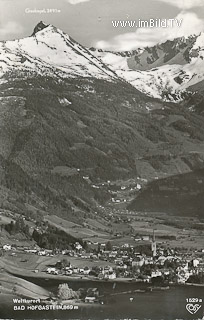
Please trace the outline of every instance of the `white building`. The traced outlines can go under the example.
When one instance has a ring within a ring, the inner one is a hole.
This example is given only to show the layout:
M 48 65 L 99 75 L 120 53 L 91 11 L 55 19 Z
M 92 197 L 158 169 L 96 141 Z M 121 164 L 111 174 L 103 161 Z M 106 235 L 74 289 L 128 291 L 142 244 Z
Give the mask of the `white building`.
M 112 272 L 114 273 L 109 274 L 108 278 L 111 280 L 116 279 L 116 273 Z
M 47 255 L 46 254 L 46 251 L 44 249 L 43 251 L 39 251 L 38 254 L 38 255 L 43 256 Z
M 138 258 L 137 256 L 133 262 L 132 260 L 132 267 L 135 266 L 142 267 L 143 266 L 145 261 L 144 257 L 140 256 L 138 256 Z
M 7 251 L 10 250 L 11 250 L 11 245 L 5 244 L 7 245 L 3 245 L 3 249 Z
M 49 267 L 48 269 L 47 267 L 47 273 L 50 274 L 58 275 L 58 273 L 59 273 L 57 269 L 53 267 Z
M 162 272 L 158 270 L 154 271 L 151 272 L 151 276 L 152 278 L 162 276 Z
M 198 267 L 198 266 L 200 262 L 198 259 L 193 259 L 192 264 L 193 262 L 193 266 L 194 268 Z

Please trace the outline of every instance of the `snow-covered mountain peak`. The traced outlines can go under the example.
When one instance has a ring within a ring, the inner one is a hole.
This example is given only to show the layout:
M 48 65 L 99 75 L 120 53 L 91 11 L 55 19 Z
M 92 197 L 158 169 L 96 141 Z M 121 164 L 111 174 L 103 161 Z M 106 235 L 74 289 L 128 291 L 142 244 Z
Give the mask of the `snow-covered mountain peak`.
M 47 26 L 48 28 L 48 25 L 42 21 L 40 21 L 35 27 L 33 32 L 32 35 L 32 36 L 36 34 L 38 32 L 46 28 Z
M 34 31 L 32 35 L 31 34 L 31 38 L 34 37 L 34 38 L 48 43 L 48 45 L 52 38 L 52 40 L 56 40 L 56 37 L 58 37 L 58 41 L 64 41 L 66 37 L 67 40 L 71 39 L 70 38 L 70 36 L 58 28 L 51 24 L 46 24 L 42 21 L 38 23 L 34 29 Z M 54 43 L 54 44 L 56 48 L 58 47 L 59 43 L 57 42 Z M 72 42 L 76 42 L 76 41 L 72 39 Z
M 42 74 L 46 74 L 51 76 L 72 77 L 80 76 L 83 77 L 94 77 L 111 81 L 118 77 L 115 72 L 108 68 L 101 60 L 94 56 L 91 52 L 71 38 L 70 36 L 51 24 L 47 25 L 41 21 L 34 29 L 32 36 L 18 40 L 4 42 L 0 44 L 0 73 L 5 74 L 3 73 L 11 71 L 24 73 L 25 72 Z

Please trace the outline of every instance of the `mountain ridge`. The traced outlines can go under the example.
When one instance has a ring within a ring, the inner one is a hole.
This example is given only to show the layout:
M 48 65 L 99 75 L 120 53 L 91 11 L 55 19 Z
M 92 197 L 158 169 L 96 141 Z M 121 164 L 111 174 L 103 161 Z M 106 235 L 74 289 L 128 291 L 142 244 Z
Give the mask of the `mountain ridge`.
M 204 32 L 202 32 L 197 35 L 193 35 L 188 37 L 182 37 L 160 43 L 152 47 L 147 47 L 127 52 L 113 52 L 100 50 L 91 48 L 95 55 L 100 58 L 121 77 L 122 77 L 128 81 L 135 87 L 149 96 L 164 100 L 164 101 L 181 102 L 196 92 L 193 88 L 193 86 L 204 80 L 204 68 L 203 55 L 202 53 L 204 49 Z
M 202 51 L 204 50 L 204 33 L 199 33 L 199 35 L 190 36 L 186 38 L 182 37 L 167 41 L 156 45 L 152 47 L 148 47 L 127 52 L 113 52 L 86 48 L 82 46 L 68 35 L 52 25 L 40 21 L 35 27 L 31 36 L 26 38 L 12 41 L 5 41 L 0 43 L 0 52 L 1 56 L 0 67 L 3 73 L 8 72 L 18 67 L 19 72 L 30 72 L 50 75 L 62 78 L 80 76 L 96 77 L 113 81 L 123 81 L 127 82 L 141 92 L 151 97 L 165 101 L 179 102 L 187 100 L 194 94 L 201 91 L 199 85 L 204 79 L 204 64 Z
M 94 75 L 99 77 L 108 79 L 111 81 L 114 79 L 119 79 L 115 72 L 111 70 L 101 61 L 94 56 L 84 47 L 78 43 L 69 36 L 51 24 L 47 25 L 41 21 L 36 26 L 31 36 L 23 39 L 6 41 L 0 43 L 0 51 L 1 57 L 0 66 L 4 73 L 18 67 L 21 72 L 25 71 L 30 72 L 34 71 L 53 75 L 57 72 L 57 76 L 65 77 L 78 76 L 92 76 Z M 12 66 L 12 61 L 14 62 Z

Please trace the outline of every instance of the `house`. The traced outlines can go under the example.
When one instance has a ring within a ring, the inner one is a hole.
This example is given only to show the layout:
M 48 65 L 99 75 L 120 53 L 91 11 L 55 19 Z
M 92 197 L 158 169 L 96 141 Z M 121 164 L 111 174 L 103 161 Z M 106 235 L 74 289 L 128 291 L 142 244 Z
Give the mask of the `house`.
M 177 269 L 177 271 L 188 271 L 188 263 L 185 262 L 181 263 L 181 264 Z
M 116 267 L 117 269 L 117 270 L 121 271 L 125 271 L 127 269 L 127 265 L 125 263 L 124 265 L 120 265 Z
M 73 273 L 75 274 L 79 273 L 79 268 L 75 267 L 73 267 Z
M 44 249 L 46 250 L 44 250 L 46 254 L 46 256 L 49 256 L 53 254 L 53 250 Z
M 114 263 L 117 265 L 123 265 L 123 262 L 122 258 L 118 258 L 114 260 Z
M 79 273 L 84 274 L 84 268 L 79 268 Z
M 37 250 L 35 249 L 26 249 L 25 252 L 29 253 L 33 253 L 33 254 L 37 253 Z
M 91 297 L 87 296 L 86 298 L 85 296 L 85 303 L 92 303 L 96 302 L 96 297 Z
M 84 269 L 84 273 L 83 271 L 84 275 L 89 275 L 90 271 L 91 271 L 89 267 L 85 267 Z
M 39 269 L 36 269 L 32 272 L 37 273 L 39 272 Z
M 114 271 L 113 273 L 111 273 L 108 275 L 108 279 L 111 280 L 116 279 L 116 273 Z
M 129 248 L 130 245 L 127 243 L 126 243 L 122 245 L 122 248 Z
M 98 288 L 88 288 L 87 292 L 87 296 L 91 297 L 95 297 L 98 298 L 99 296 L 99 292 Z
M 77 251 L 83 250 L 82 249 L 83 247 L 78 243 L 76 243 L 75 248 Z
M 82 259 L 90 259 L 91 258 L 91 254 L 89 253 L 83 253 L 81 256 Z
M 187 269 L 183 268 L 184 269 L 180 268 L 179 268 L 177 276 L 177 282 L 181 284 L 185 283 L 189 278 L 191 274 L 192 276 L 192 271 L 188 271 Z
M 75 254 L 74 250 L 63 250 L 66 251 L 66 255 L 70 256 L 74 256 L 74 252 Z
M 50 274 L 58 275 L 59 272 L 58 271 L 55 267 L 51 267 L 47 268 L 47 273 Z
M 168 255 L 166 258 L 166 260 L 171 261 L 175 260 L 175 257 L 171 255 Z
M 145 241 L 149 241 L 150 239 L 150 237 L 148 236 L 142 236 L 142 240 Z
M 193 259 L 192 263 L 194 268 L 198 267 L 198 266 L 200 262 L 198 259 Z
M 85 298 L 85 302 L 88 303 L 92 303 L 97 302 L 97 300 L 99 296 L 99 290 L 96 288 L 88 288 L 86 297 Z
M 200 272 L 204 272 L 204 261 L 200 261 L 198 267 L 197 268 Z
M 110 266 L 105 266 L 102 271 L 103 274 L 113 272 L 113 268 Z
M 167 275 L 166 276 L 170 274 L 170 270 L 168 269 L 162 269 L 162 271 L 163 275 Z
M 166 257 L 162 255 L 160 256 L 159 256 L 157 260 L 158 264 L 163 265 L 164 265 L 165 261 L 166 261 Z
M 109 254 L 109 258 L 115 258 L 117 255 L 117 251 L 111 251 Z
M 152 271 L 151 274 L 151 278 L 162 276 L 162 272 L 158 270 L 154 271 Z
M 135 257 L 134 261 L 132 261 L 132 267 L 137 266 L 142 267 L 145 261 L 143 257 L 141 256 L 137 256 L 139 257 Z
M 68 275 L 72 275 L 73 273 L 74 272 L 70 269 L 69 269 L 65 271 L 65 274 Z
M 99 273 L 98 278 L 100 280 L 102 280 L 104 277 L 103 273 Z
M 97 260 L 98 258 L 99 257 L 95 254 L 92 254 L 91 258 Z
M 42 250 L 38 252 L 38 255 L 41 256 L 45 256 L 46 255 L 46 251 L 44 250 Z
M 146 257 L 144 263 L 145 265 L 149 264 L 153 264 L 154 262 L 153 263 L 153 258 L 151 257 Z
M 11 245 L 5 244 L 7 245 L 3 245 L 3 250 L 9 251 L 10 249 L 11 251 Z
M 187 280 L 184 273 L 179 273 L 177 276 L 177 282 L 180 284 L 185 284 L 185 283 Z
M 149 276 L 143 276 L 143 281 L 146 283 L 150 283 L 150 281 L 151 277 Z
M 65 271 L 66 271 L 73 268 L 72 267 L 72 266 L 70 262 L 69 263 L 65 268 L 64 267 Z M 61 265 L 61 262 L 60 263 Z

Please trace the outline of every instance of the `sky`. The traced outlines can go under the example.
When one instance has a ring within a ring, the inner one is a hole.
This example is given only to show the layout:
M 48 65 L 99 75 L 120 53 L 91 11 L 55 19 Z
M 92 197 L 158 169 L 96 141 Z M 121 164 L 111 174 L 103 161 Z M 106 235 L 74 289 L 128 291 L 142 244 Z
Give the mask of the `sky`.
M 92 46 L 106 50 L 120 51 L 131 50 L 141 47 L 150 46 L 176 37 L 187 36 L 204 31 L 204 0 L 0 0 L 0 40 L 10 40 L 30 36 L 36 24 L 41 20 L 48 24 L 52 24 L 69 34 L 73 38 L 84 46 L 88 47 Z M 123 28 L 113 26 L 113 21 L 136 21 L 137 24 L 139 20 L 160 19 L 176 19 L 181 22 L 180 28 L 176 24 L 171 28 L 154 27 L 154 28 L 141 27 L 139 28 L 127 26 Z

